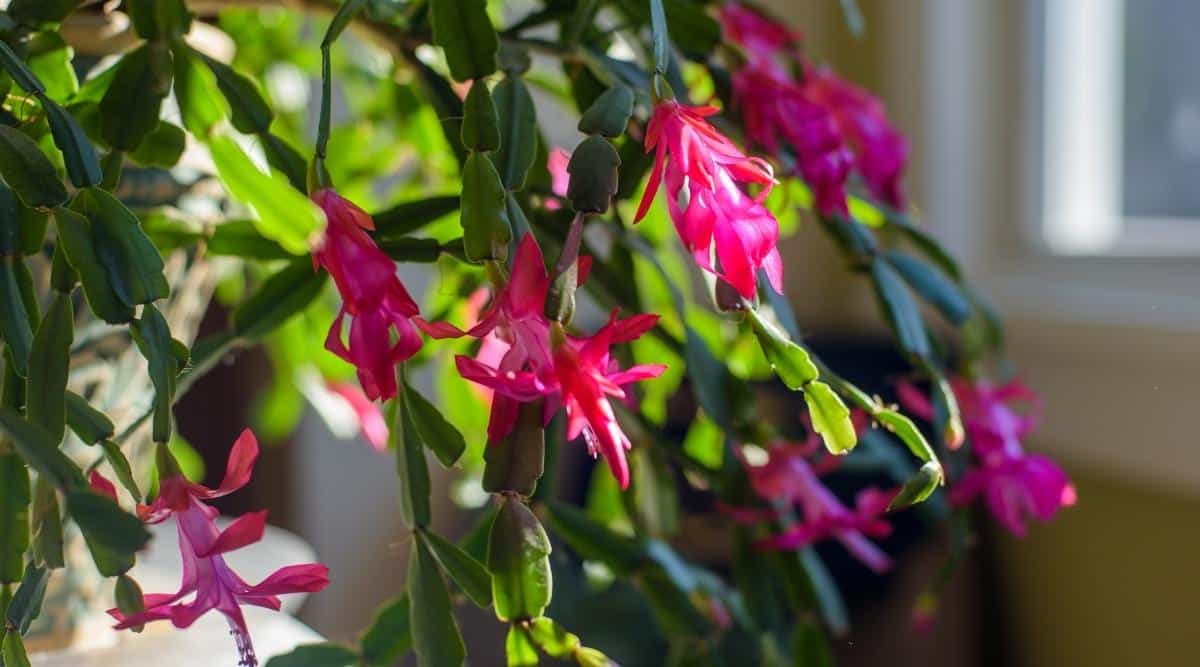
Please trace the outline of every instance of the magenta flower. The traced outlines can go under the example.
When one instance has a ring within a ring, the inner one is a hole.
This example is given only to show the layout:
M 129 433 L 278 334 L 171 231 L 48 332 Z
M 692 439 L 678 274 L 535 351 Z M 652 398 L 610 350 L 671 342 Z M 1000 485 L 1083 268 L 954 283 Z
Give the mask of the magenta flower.
M 827 68 L 808 67 L 803 84 L 806 96 L 831 114 L 843 138 L 855 155 L 854 166 L 867 188 L 875 198 L 898 210 L 905 209 L 905 198 L 901 182 L 908 157 L 909 148 L 906 138 L 889 123 L 883 104 L 868 92 L 844 80 Z
M 215 524 L 216 510 L 202 502 L 229 494 L 241 488 L 249 481 L 258 452 L 258 444 L 252 432 L 246 429 L 233 445 L 223 482 L 216 490 L 190 482 L 179 474 L 160 481 L 159 495 L 150 506 L 138 506 L 139 516 L 149 523 L 158 523 L 174 515 L 178 529 L 183 574 L 180 589 L 172 594 L 145 594 L 144 600 L 145 611 L 127 615 L 114 608 L 107 612 L 119 621 L 115 629 L 125 629 L 160 620 L 169 620 L 176 628 L 186 628 L 207 611 L 216 610 L 226 616 L 241 656 L 240 665 L 253 666 L 258 664 L 240 605 L 253 605 L 277 610 L 281 607 L 277 595 L 319 591 L 329 583 L 327 566 L 317 563 L 281 567 L 257 585 L 246 584 L 226 563 L 222 555 L 261 540 L 267 512 L 252 512 L 240 517 L 221 531 Z M 191 602 L 180 601 L 193 594 Z
M 780 53 L 788 54 L 794 59 L 799 60 L 800 36 L 783 25 L 746 6 L 730 2 L 719 8 L 718 15 L 726 39 L 739 44 L 750 58 L 759 60 L 774 59 Z
M 386 451 L 389 432 L 387 423 L 377 403 L 370 400 L 358 386 L 348 382 L 338 382 L 328 381 L 327 388 L 330 392 L 344 400 L 354 413 L 358 423 L 359 431 L 363 437 L 376 451 L 381 453 Z
M 990 512 L 1005 528 L 1018 537 L 1026 536 L 1028 517 L 1045 521 L 1052 519 L 1062 507 L 1074 505 L 1077 498 L 1076 490 L 1065 472 L 1048 456 L 1025 453 L 1021 440 L 1038 424 L 1041 401 L 1032 390 L 1018 381 L 995 387 L 984 381 L 972 383 L 957 377 L 951 383 L 960 407 L 966 432 L 976 463 L 950 490 L 949 499 L 953 505 L 965 505 L 982 496 Z M 933 419 L 933 410 L 926 396 L 909 383 L 900 383 L 897 388 L 901 402 L 911 412 L 927 420 Z M 1009 404 L 1015 401 L 1026 403 L 1032 408 L 1024 413 L 1018 413 Z
M 546 424 L 561 405 L 567 411 L 569 440 L 583 435 L 592 455 L 603 455 L 623 489 L 629 484 L 629 472 L 624 453 L 631 443 L 618 425 L 608 398 L 627 399 L 623 385 L 659 376 L 666 366 L 648 364 L 621 371 L 610 354 L 611 344 L 632 341 L 656 325 L 658 315 L 641 315 L 617 321 L 615 311 L 609 323 L 588 339 L 560 336 L 561 340 L 552 341 L 551 324 L 542 311 L 549 283 L 540 248 L 531 233 L 526 235 L 518 246 L 509 280 L 467 334 L 485 340 L 487 356 L 455 358 L 461 376 L 493 391 L 491 415 L 488 428 L 489 440 L 494 443 L 506 437 L 514 428 L 520 403 L 545 399 L 544 418 Z M 588 263 L 581 261 L 580 274 L 585 277 Z
M 781 506 L 799 506 L 803 519 L 782 533 L 760 540 L 757 546 L 768 549 L 799 549 L 827 539 L 836 539 L 859 561 L 876 573 L 886 571 L 892 563 L 887 555 L 868 538 L 882 538 L 890 534 L 891 526 L 883 517 L 894 494 L 874 488 L 865 489 L 857 495 L 854 509 L 847 508 L 821 481 L 809 458 L 820 446 L 819 438 L 811 438 L 803 444 L 779 442 L 768 448 L 766 462 L 761 465 L 750 465 L 739 446 L 736 450 L 741 458 L 753 489 L 760 498 L 775 505 L 775 509 L 765 511 L 736 508 L 721 508 L 738 522 L 753 523 L 778 518 Z
M 374 230 L 373 220 L 366 212 L 328 188 L 313 192 L 312 199 L 324 212 L 328 221 L 322 246 L 313 253 L 314 264 L 318 263 L 330 273 L 343 299 L 342 307 L 331 325 L 324 347 L 356 367 L 359 381 L 369 400 L 386 400 L 395 396 L 397 389 L 394 368 L 396 364 L 413 356 L 423 344 L 417 326 L 433 336 L 444 335 L 440 324 L 428 324 L 418 316 L 418 307 L 397 276 L 393 261 L 381 251 L 365 230 Z M 347 315 L 351 316 L 348 341 L 342 341 L 343 322 Z M 395 343 L 390 340 L 393 330 L 396 337 Z
M 547 158 L 547 168 L 551 178 L 551 192 L 559 198 L 565 198 L 568 190 L 570 176 L 567 169 L 570 159 L 570 153 L 559 147 L 554 147 L 549 152 Z M 547 210 L 558 210 L 561 206 L 560 202 L 554 199 L 549 199 L 544 203 Z
M 775 181 L 770 165 L 761 159 L 748 157 L 704 119 L 718 111 L 712 107 L 689 107 L 672 100 L 663 100 L 656 105 L 645 136 L 646 150 L 656 149 L 655 162 L 635 219 L 639 221 L 645 216 L 660 186 L 665 181 L 668 209 L 680 238 L 699 266 L 730 283 L 744 298 L 755 297 L 758 271 L 764 270 L 770 284 L 778 292 L 782 292 L 782 266 L 777 248 L 778 222 L 762 203 Z M 747 195 L 741 184 L 756 184 L 763 189 L 755 196 Z M 680 203 L 680 194 L 687 185 L 686 205 Z
M 768 64 L 750 64 L 733 74 L 733 94 L 749 139 L 771 153 L 779 154 L 783 144 L 789 148 L 795 161 L 795 169 L 813 191 L 815 209 L 825 215 L 849 216 L 844 185 L 854 163 L 854 155 L 843 143 L 839 130 L 831 114 L 823 107 L 807 99 L 803 89 L 785 72 Z

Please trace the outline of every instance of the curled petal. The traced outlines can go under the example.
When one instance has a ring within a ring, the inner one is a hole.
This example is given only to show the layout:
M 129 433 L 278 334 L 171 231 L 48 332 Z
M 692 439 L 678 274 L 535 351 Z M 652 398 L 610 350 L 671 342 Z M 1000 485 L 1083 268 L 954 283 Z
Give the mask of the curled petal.
M 226 553 L 260 541 L 264 533 L 267 514 L 266 510 L 246 513 L 228 525 L 218 536 L 206 550 L 198 551 L 196 555 L 201 558 Z

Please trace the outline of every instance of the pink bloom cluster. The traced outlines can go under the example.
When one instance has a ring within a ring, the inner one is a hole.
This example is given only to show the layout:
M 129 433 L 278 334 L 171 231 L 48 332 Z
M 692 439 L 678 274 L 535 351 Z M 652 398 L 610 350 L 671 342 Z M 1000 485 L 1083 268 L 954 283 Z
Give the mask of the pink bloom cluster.
M 1011 533 L 1022 537 L 1027 534 L 1027 520 L 1031 517 L 1044 521 L 1052 519 L 1062 507 L 1073 505 L 1077 501 L 1075 488 L 1063 470 L 1048 456 L 1025 453 L 1021 440 L 1033 430 L 1040 417 L 1040 401 L 1035 392 L 1018 381 L 996 386 L 983 381 L 971 382 L 956 377 L 951 384 L 959 403 L 967 436 L 976 464 L 951 488 L 949 498 L 952 505 L 965 505 L 982 496 L 990 512 Z M 897 388 L 901 402 L 911 412 L 927 420 L 933 418 L 933 409 L 927 397 L 910 383 L 901 383 Z M 1020 414 L 1011 407 L 1012 402 L 1023 402 L 1031 408 Z
M 861 491 L 857 496 L 854 508 L 847 508 L 820 480 L 819 475 L 838 465 L 838 460 L 827 456 L 815 465 L 809 461 L 822 447 L 819 437 L 813 434 L 803 443 L 777 442 L 767 448 L 767 461 L 758 466 L 749 463 L 739 447 L 737 450 L 745 468 L 752 488 L 761 499 L 776 504 L 776 508 L 766 511 L 750 509 L 722 507 L 724 511 L 740 522 L 753 523 L 779 517 L 779 506 L 799 506 L 803 520 L 783 532 L 760 541 L 759 547 L 771 549 L 799 549 L 826 539 L 836 539 L 858 560 L 874 572 L 881 573 L 891 566 L 890 558 L 868 538 L 883 538 L 891 533 L 891 525 L 882 517 L 895 494 L 872 487 Z M 855 412 L 856 426 L 865 427 L 864 415 Z
M 657 324 L 658 315 L 641 315 L 618 321 L 614 312 L 610 322 L 590 337 L 554 336 L 552 324 L 542 312 L 550 281 L 544 265 L 542 252 L 532 234 L 526 234 L 519 244 L 508 282 L 496 295 L 477 323 L 464 334 L 484 340 L 479 357 L 457 356 L 457 370 L 465 378 L 493 391 L 488 440 L 494 443 L 512 433 L 521 403 L 544 399 L 544 422 L 548 422 L 561 406 L 567 412 L 569 440 L 583 435 L 592 455 L 603 455 L 622 488 L 627 488 L 630 476 L 625 452 L 632 445 L 616 420 L 609 398 L 626 399 L 625 385 L 660 375 L 666 367 L 659 365 L 644 365 L 621 370 L 610 352 L 611 345 L 636 339 Z M 580 260 L 581 281 L 586 276 L 588 261 Z
M 412 356 L 421 348 L 422 342 L 417 326 L 436 334 L 436 330 L 418 316 L 419 308 L 397 276 L 394 262 L 382 252 L 366 232 L 375 228 L 369 214 L 328 187 L 312 193 L 312 200 L 326 213 L 327 225 L 322 245 L 313 254 L 314 265 L 323 266 L 333 278 L 343 300 L 343 304 L 329 331 L 325 345 L 327 349 L 356 367 L 359 381 L 369 400 L 386 400 L 395 396 L 397 389 L 394 366 Z M 348 341 L 343 341 L 343 325 L 347 315 L 351 316 Z M 396 340 L 392 342 L 393 330 Z
M 668 210 L 681 239 L 701 268 L 722 278 L 748 300 L 755 296 L 759 269 L 765 271 L 768 281 L 777 292 L 782 292 L 782 266 L 777 246 L 778 222 L 762 203 L 775 182 L 771 166 L 761 159 L 748 157 L 705 119 L 718 111 L 713 107 L 694 107 L 682 105 L 673 100 L 663 100 L 656 105 L 646 131 L 645 150 L 656 150 L 655 162 L 635 219 L 639 221 L 645 216 L 661 184 L 665 183 Z M 743 184 L 754 184 L 762 189 L 753 197 L 743 189 Z M 686 185 L 686 204 L 680 201 Z
M 207 611 L 216 610 L 226 616 L 241 656 L 241 665 L 252 666 L 258 663 L 240 605 L 253 605 L 275 610 L 281 608 L 277 595 L 319 591 L 329 583 L 327 566 L 317 563 L 281 567 L 256 585 L 247 584 L 225 561 L 223 554 L 259 541 L 264 533 L 266 511 L 244 514 L 221 531 L 214 522 L 218 511 L 202 502 L 237 491 L 249 481 L 259 450 L 254 434 L 246 429 L 233 445 L 223 481 L 216 490 L 189 481 L 179 474 L 160 481 L 159 494 L 150 506 L 139 505 L 138 513 L 147 523 L 157 523 L 173 516 L 177 523 L 182 564 L 182 583 L 176 593 L 144 595 L 145 611 L 127 615 L 114 608 L 107 612 L 118 620 L 117 629 L 127 629 L 160 620 L 169 620 L 176 628 L 186 628 Z M 115 497 L 115 489 L 103 479 L 93 478 L 93 487 Z M 193 594 L 191 602 L 182 602 L 183 598 Z
M 866 91 L 843 80 L 828 69 L 803 65 L 800 54 L 798 37 L 756 11 L 732 2 L 720 9 L 720 18 L 727 36 L 742 47 L 748 62 L 733 74 L 733 93 L 750 139 L 775 154 L 785 143 L 796 160 L 796 170 L 813 189 L 817 210 L 824 214 L 848 215 L 844 183 L 852 169 L 857 172 L 872 195 L 893 208 L 904 209 L 905 199 L 900 183 L 908 156 L 907 140 L 889 124 L 883 105 Z

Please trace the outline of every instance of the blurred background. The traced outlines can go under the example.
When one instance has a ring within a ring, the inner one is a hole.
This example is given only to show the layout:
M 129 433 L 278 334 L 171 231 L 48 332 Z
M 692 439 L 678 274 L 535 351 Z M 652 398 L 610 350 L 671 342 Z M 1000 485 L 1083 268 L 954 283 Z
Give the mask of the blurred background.
M 857 569 L 835 569 L 853 607 L 856 629 L 836 646 L 840 664 L 1015 665 L 1192 665 L 1200 584 L 1200 538 L 1192 528 L 1200 514 L 1200 462 L 1189 417 L 1200 360 L 1200 103 L 1200 4 L 1190 0 L 859 0 L 868 29 L 861 39 L 850 35 L 838 0 L 774 0 L 766 3 L 805 34 L 807 51 L 882 97 L 896 126 L 911 138 L 912 157 L 906 183 L 927 227 L 956 253 L 970 276 L 1005 314 L 1011 356 L 1023 379 L 1046 396 L 1046 418 L 1028 447 L 1060 459 L 1078 486 L 1079 503 L 1019 541 L 985 521 L 930 633 L 915 635 L 908 622 L 913 598 L 944 560 L 944 545 L 897 537 L 897 572 L 881 580 Z M 395 508 L 396 481 L 391 462 L 360 443 L 340 442 L 309 409 L 288 445 L 267 451 L 254 489 L 225 507 L 229 512 L 266 505 L 274 522 L 304 536 L 335 573 L 335 584 L 309 602 L 301 618 L 330 639 L 348 639 L 369 622 L 375 608 L 401 588 L 408 543 Z M 802 325 L 841 362 L 899 368 L 864 281 L 850 280 L 832 245 L 809 224 L 784 249 L 788 287 Z M 217 472 L 270 364 L 247 354 L 238 366 L 216 371 L 189 395 L 180 415 L 181 429 Z M 471 608 L 476 640 L 499 646 L 500 626 Z M 448 501 L 434 520 L 450 536 L 463 534 L 468 524 Z M 418 271 L 404 276 L 414 294 L 422 293 L 438 276 Z

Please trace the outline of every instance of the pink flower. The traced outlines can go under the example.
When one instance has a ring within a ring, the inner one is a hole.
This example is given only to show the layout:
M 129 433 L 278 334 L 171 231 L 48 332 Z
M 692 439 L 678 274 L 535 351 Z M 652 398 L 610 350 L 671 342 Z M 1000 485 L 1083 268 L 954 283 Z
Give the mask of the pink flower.
M 257 661 L 241 607 L 248 604 L 277 610 L 281 607 L 277 596 L 282 594 L 319 591 L 329 583 L 327 566 L 317 563 L 287 566 L 277 570 L 257 585 L 246 584 L 225 562 L 223 554 L 259 541 L 264 531 L 266 511 L 252 512 L 240 517 L 221 531 L 214 522 L 217 511 L 202 501 L 224 496 L 241 488 L 249 481 L 258 452 L 257 442 L 251 431 L 245 430 L 233 445 L 224 479 L 216 490 L 190 482 L 181 476 L 168 477 L 160 482 L 159 494 L 151 505 L 138 507 L 139 514 L 148 523 L 158 523 L 174 515 L 178 529 L 183 574 L 180 590 L 170 594 L 148 594 L 144 596 L 145 611 L 127 615 L 114 608 L 107 612 L 119 621 L 115 629 L 125 629 L 160 620 L 169 620 L 178 628 L 187 628 L 204 613 L 215 609 L 226 616 L 241 655 L 240 665 L 253 666 Z M 180 601 L 189 594 L 195 594 L 190 602 Z
M 551 177 L 551 192 L 561 198 L 565 198 L 568 190 L 570 176 L 567 170 L 571 154 L 559 147 L 555 147 L 549 151 L 547 158 L 547 168 Z M 549 210 L 558 210 L 561 206 L 560 202 L 549 198 L 545 203 L 545 207 Z
M 313 192 L 312 199 L 324 212 L 328 221 L 322 246 L 314 252 L 314 263 L 323 266 L 333 278 L 344 302 L 330 329 L 325 345 L 327 349 L 356 367 L 359 381 L 369 400 L 386 400 L 395 396 L 397 390 L 394 365 L 415 355 L 422 343 L 417 326 L 434 336 L 441 335 L 440 325 L 427 323 L 418 316 L 418 307 L 397 276 L 393 261 L 381 251 L 365 230 L 374 230 L 373 220 L 366 212 L 328 188 Z M 347 343 L 342 340 L 343 322 L 347 315 L 352 316 Z M 390 342 L 392 330 L 396 337 L 395 343 Z
M 1076 490 L 1064 471 L 1049 457 L 1025 452 L 1021 441 L 1036 425 L 1039 419 L 1040 401 L 1036 393 L 1018 381 L 996 387 L 984 381 L 972 383 L 957 377 L 952 383 L 976 464 L 950 489 L 949 500 L 953 505 L 965 505 L 982 496 L 990 512 L 1005 528 L 1018 537 L 1026 536 L 1028 517 L 1046 521 L 1052 519 L 1062 507 L 1073 505 L 1077 499 Z M 901 402 L 911 412 L 927 420 L 933 418 L 933 409 L 926 396 L 909 383 L 900 383 L 897 388 Z M 1020 414 L 1009 405 L 1016 400 L 1032 406 L 1029 411 Z
M 895 209 L 901 210 L 906 206 L 901 181 L 909 153 L 907 139 L 889 124 L 883 104 L 868 92 L 844 80 L 827 68 L 808 67 L 803 84 L 808 98 L 830 112 L 843 138 L 855 154 L 855 168 L 873 196 Z
M 647 150 L 656 149 L 655 162 L 634 222 L 644 217 L 660 186 L 665 181 L 668 209 L 681 239 L 699 266 L 729 282 L 744 298 L 755 297 L 758 270 L 765 270 L 770 285 L 778 292 L 782 292 L 782 266 L 777 248 L 778 222 L 762 203 L 775 181 L 770 165 L 761 159 L 748 157 L 704 119 L 718 111 L 712 107 L 689 107 L 672 100 L 663 100 L 656 105 L 646 133 L 645 144 Z M 763 189 L 755 196 L 747 195 L 740 184 L 756 184 Z M 686 184 L 688 197 L 685 204 L 680 204 L 680 195 Z
M 780 23 L 772 20 L 759 12 L 737 3 L 727 3 L 719 9 L 718 14 L 724 33 L 725 38 L 741 45 L 751 59 L 774 59 L 779 52 L 792 53 L 797 60 L 800 36 Z
M 347 382 L 327 382 L 327 389 L 332 393 L 342 398 L 353 411 L 357 419 L 360 433 L 377 452 L 386 452 L 389 432 L 387 424 L 378 405 L 369 399 L 359 387 Z
M 643 315 L 619 321 L 614 310 L 609 322 L 590 338 L 565 340 L 555 346 L 553 370 L 559 393 L 550 395 L 565 406 L 567 417 L 567 437 L 572 440 L 582 434 L 592 455 L 602 454 L 622 489 L 629 487 L 630 475 L 625 451 L 631 448 L 631 443 L 615 417 L 609 398 L 628 399 L 624 386 L 637 381 L 658 377 L 667 367 L 660 364 L 635 366 L 623 371 L 619 370 L 616 360 L 610 357 L 610 347 L 615 342 L 626 342 L 637 338 L 657 324 L 658 315 Z M 553 401 L 546 403 L 550 411 L 555 405 Z
M 843 143 L 839 130 L 831 114 L 823 107 L 807 99 L 803 89 L 784 72 L 772 66 L 751 64 L 733 73 L 733 93 L 749 138 L 769 152 L 779 154 L 782 144 L 786 144 L 794 156 L 797 171 L 813 190 L 815 209 L 825 215 L 849 216 L 846 199 L 845 182 L 854 163 L 854 155 Z
M 836 539 L 857 559 L 873 571 L 879 573 L 887 570 L 891 563 L 887 555 L 868 538 L 882 538 L 890 534 L 892 526 L 882 517 L 895 494 L 872 488 L 865 489 L 857 495 L 854 509 L 847 508 L 820 480 L 807 458 L 820 446 L 819 440 L 810 438 L 804 445 L 782 442 L 776 443 L 767 450 L 768 458 L 763 465 L 750 465 L 738 447 L 752 487 L 759 498 L 780 505 L 798 505 L 802 513 L 802 520 L 784 532 L 759 541 L 759 547 L 770 549 L 799 549 L 826 539 Z M 779 509 L 763 511 L 724 508 L 737 522 L 750 523 L 779 517 Z
M 660 365 L 636 366 L 622 372 L 610 354 L 611 344 L 632 341 L 656 325 L 658 315 L 641 315 L 618 321 L 614 312 L 609 323 L 588 339 L 562 336 L 554 343 L 549 320 L 542 311 L 549 283 L 539 245 L 530 233 L 523 238 L 513 259 L 512 275 L 477 322 L 466 334 L 485 340 L 480 355 L 475 358 L 459 355 L 455 361 L 461 376 L 493 391 L 491 415 L 488 428 L 490 442 L 495 443 L 507 436 L 515 426 L 520 403 L 545 399 L 544 417 L 546 424 L 561 405 L 567 410 L 569 440 L 583 435 L 593 455 L 603 454 L 624 489 L 630 477 L 624 453 L 631 443 L 618 425 L 608 398 L 627 399 L 623 386 L 636 381 L 656 377 L 666 368 Z M 588 265 L 581 257 L 580 274 L 585 277 Z

